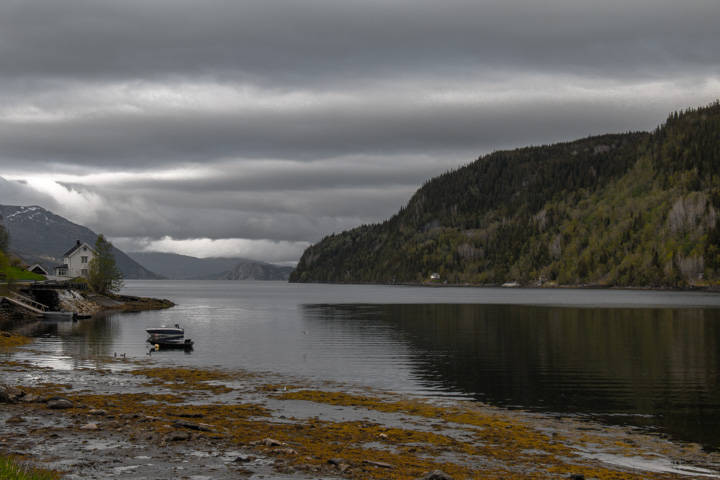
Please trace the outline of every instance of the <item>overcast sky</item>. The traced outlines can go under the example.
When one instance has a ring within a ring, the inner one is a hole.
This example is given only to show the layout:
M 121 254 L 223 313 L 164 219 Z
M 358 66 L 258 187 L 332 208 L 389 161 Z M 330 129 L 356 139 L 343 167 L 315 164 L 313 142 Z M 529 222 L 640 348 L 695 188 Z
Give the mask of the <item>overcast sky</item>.
M 467 0 L 249 0 L 0 0 L 0 204 L 38 205 L 103 234 L 124 251 L 166 251 L 197 256 L 241 256 L 279 263 L 295 263 L 307 246 L 330 234 L 383 220 L 395 213 L 425 181 L 495 150 L 573 140 L 590 135 L 654 129 L 674 110 L 705 105 L 720 97 L 720 0 L 631 0 Z

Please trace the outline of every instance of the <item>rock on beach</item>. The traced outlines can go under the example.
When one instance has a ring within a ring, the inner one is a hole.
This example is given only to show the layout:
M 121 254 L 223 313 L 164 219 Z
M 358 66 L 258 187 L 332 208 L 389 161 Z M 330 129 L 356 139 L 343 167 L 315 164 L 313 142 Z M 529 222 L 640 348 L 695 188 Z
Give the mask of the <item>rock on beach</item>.
M 440 470 L 435 470 L 418 479 L 421 480 L 453 480 L 453 477 L 447 474 Z
M 47 400 L 47 408 L 50 409 L 60 410 L 61 409 L 69 409 L 75 407 L 72 401 L 66 398 L 62 397 L 52 397 Z

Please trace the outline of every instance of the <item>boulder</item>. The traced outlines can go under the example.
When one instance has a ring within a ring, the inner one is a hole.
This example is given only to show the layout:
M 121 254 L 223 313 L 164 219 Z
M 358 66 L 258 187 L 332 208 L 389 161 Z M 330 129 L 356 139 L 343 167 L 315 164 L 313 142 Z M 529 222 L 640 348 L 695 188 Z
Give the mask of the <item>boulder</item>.
M 262 445 L 270 447 L 285 446 L 286 444 L 277 440 L 269 438 L 265 438 L 259 442 L 259 445 Z
M 10 396 L 8 392 L 7 387 L 0 385 L 0 403 L 11 403 Z
M 24 396 L 25 396 L 25 392 L 13 386 L 7 385 L 0 385 L 0 403 L 14 403 Z
M 208 425 L 204 424 L 190 422 L 185 420 L 175 420 L 175 424 L 179 426 L 194 430 L 206 432 L 213 432 L 212 428 Z
M 47 402 L 47 408 L 52 409 L 68 409 L 73 408 L 74 405 L 73 402 L 66 398 L 62 397 L 50 397 Z
M 420 480 L 454 480 L 452 479 L 454 478 L 440 470 L 435 470 L 431 472 L 430 472 L 421 478 Z
M 168 434 L 164 437 L 164 441 L 167 442 L 187 441 L 191 436 L 185 432 L 180 431 L 176 431 Z
M 16 397 L 20 397 L 25 395 L 25 392 L 24 392 L 18 388 L 13 386 L 7 385 L 6 387 L 8 390 L 9 394 Z
M 244 457 L 240 456 L 235 458 L 234 462 L 239 463 L 248 463 L 252 462 L 256 460 L 256 457 L 252 456 L 246 456 Z
M 289 448 L 277 448 L 272 451 L 272 453 L 283 455 L 298 455 L 298 453 L 295 449 Z
M 38 403 L 42 402 L 42 399 L 36 395 L 32 394 L 26 394 L 20 398 L 20 402 L 25 403 Z
M 377 467 L 381 468 L 390 469 L 395 468 L 395 466 L 391 464 L 383 462 L 368 460 L 363 460 L 363 464 Z

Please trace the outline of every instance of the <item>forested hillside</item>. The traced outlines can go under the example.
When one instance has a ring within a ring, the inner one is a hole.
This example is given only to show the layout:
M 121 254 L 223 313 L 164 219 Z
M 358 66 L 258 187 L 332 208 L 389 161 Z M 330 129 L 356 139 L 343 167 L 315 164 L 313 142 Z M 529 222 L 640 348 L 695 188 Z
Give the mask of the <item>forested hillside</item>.
M 381 224 L 367 225 L 326 238 L 306 250 L 290 280 L 301 282 L 391 283 L 428 281 L 432 273 L 438 273 L 441 281 L 451 283 L 501 284 L 505 282 L 656 286 L 720 283 L 720 226 L 716 220 L 720 211 L 720 102 L 705 107 L 674 113 L 652 133 L 632 133 L 592 137 L 568 143 L 495 152 L 427 182 L 396 215 Z

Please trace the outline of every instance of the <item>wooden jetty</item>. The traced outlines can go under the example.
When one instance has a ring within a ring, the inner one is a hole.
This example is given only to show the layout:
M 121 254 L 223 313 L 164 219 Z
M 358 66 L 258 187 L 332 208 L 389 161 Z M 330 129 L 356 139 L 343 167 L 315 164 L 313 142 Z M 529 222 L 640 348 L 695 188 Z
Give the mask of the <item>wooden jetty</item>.
M 26 297 L 11 292 L 11 297 L 4 296 L 0 298 L 2 301 L 6 301 L 15 305 L 19 306 L 39 315 L 40 316 L 44 315 L 49 309 L 49 307 L 45 305 Z

